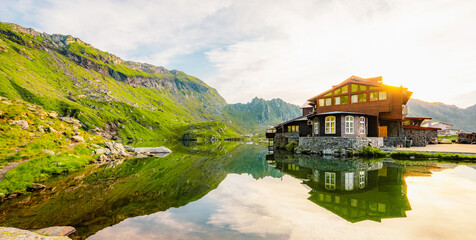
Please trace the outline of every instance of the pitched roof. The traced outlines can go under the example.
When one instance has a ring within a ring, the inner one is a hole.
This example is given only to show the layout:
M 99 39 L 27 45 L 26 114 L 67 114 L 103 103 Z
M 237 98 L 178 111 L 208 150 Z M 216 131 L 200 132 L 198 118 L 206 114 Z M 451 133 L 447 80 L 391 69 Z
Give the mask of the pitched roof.
M 299 108 L 303 109 L 304 108 L 312 108 L 313 106 L 312 107 L 311 102 L 307 101 Z
M 294 122 L 302 121 L 306 121 L 308 120 L 308 116 L 312 115 L 313 114 L 309 114 L 307 115 L 301 116 L 287 121 L 282 123 L 275 126 L 273 127 L 275 128 L 286 125 L 286 124 Z
M 363 78 L 356 76 L 353 75 L 347 79 L 339 84 L 337 85 L 332 86 L 332 88 L 324 92 L 309 99 L 308 100 L 308 101 L 312 101 L 319 97 L 320 97 L 329 93 L 333 91 L 333 90 L 349 83 L 353 83 L 370 85 L 375 86 L 383 86 L 382 81 L 382 76 L 370 78 Z

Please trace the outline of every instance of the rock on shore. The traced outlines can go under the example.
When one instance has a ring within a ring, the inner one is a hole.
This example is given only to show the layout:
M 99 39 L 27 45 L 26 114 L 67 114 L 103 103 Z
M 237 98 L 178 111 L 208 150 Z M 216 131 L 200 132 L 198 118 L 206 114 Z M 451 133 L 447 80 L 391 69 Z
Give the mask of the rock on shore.
M 31 231 L 14 228 L 8 227 L 0 227 L 0 239 L 9 239 L 36 240 L 70 240 L 70 238 L 65 236 L 45 236 Z

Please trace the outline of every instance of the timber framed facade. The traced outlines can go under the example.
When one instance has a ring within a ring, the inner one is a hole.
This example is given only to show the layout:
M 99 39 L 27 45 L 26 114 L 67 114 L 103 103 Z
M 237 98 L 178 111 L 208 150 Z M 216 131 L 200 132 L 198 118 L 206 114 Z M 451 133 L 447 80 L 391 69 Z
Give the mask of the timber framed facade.
M 339 84 L 332 86 L 332 88 L 308 99 L 306 103 L 301 106 L 303 115 L 299 117 L 280 124 L 274 127 L 276 131 L 276 136 L 274 136 L 274 144 L 285 144 L 291 140 L 299 141 L 303 138 L 322 137 L 363 138 L 369 138 L 369 142 L 375 142 L 373 138 L 392 138 L 397 140 L 391 140 L 391 145 L 401 145 L 404 141 L 406 131 L 404 127 L 404 120 L 408 112 L 407 103 L 413 93 L 403 86 L 397 87 L 383 84 L 382 77 L 366 78 L 361 78 L 356 76 L 352 76 Z

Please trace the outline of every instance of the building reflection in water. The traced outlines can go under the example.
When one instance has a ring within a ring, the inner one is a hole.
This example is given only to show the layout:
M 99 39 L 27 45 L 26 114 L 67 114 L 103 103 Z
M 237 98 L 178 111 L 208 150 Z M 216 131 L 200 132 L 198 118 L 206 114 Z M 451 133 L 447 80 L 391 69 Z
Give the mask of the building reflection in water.
M 404 177 L 405 166 L 389 160 L 378 161 L 370 162 L 358 160 L 347 160 L 335 158 L 319 158 L 308 156 L 299 156 L 281 155 L 276 153 L 268 157 L 268 163 L 276 166 L 276 168 L 283 172 L 303 180 L 303 183 L 311 188 L 309 200 L 323 207 L 348 221 L 353 223 L 365 220 L 371 220 L 379 222 L 385 218 L 395 218 L 406 217 L 406 211 L 412 210 L 407 197 L 406 185 Z

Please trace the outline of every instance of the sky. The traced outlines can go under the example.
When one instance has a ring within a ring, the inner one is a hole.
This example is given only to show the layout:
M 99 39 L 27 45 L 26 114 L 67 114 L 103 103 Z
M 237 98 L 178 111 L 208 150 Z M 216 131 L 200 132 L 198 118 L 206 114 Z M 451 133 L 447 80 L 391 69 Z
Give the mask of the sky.
M 472 0 L 319 0 L 259 0 L 157 0 L 0 0 L 0 21 L 11 22 L 43 32 L 73 35 L 97 48 L 128 60 L 143 62 L 172 69 L 180 70 L 197 77 L 216 89 L 229 103 L 248 102 L 255 97 L 267 99 L 280 98 L 288 102 L 300 105 L 307 99 L 324 91 L 354 75 L 364 78 L 382 76 L 385 84 L 405 87 L 414 92 L 413 98 L 431 102 L 440 102 L 456 105 L 463 108 L 476 104 L 476 78 L 473 73 L 476 68 L 476 1 Z

